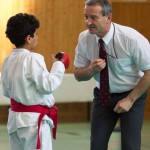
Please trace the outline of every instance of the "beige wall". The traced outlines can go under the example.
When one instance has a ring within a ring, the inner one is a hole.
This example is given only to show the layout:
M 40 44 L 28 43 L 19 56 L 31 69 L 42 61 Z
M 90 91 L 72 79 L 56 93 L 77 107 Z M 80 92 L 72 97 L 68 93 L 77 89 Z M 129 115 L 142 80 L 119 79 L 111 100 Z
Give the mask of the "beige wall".
M 40 19 L 41 25 L 39 32 L 39 46 L 37 52 L 44 55 L 47 66 L 50 70 L 51 65 L 50 56 L 51 53 L 56 53 L 59 51 L 63 51 L 67 52 L 71 60 L 71 64 L 69 68 L 66 72 L 71 74 L 73 71 L 74 50 L 76 46 L 79 33 L 86 28 L 84 22 L 83 10 L 84 6 L 84 0 L 25 0 L 0 0 L 0 19 L 1 17 L 0 26 L 0 68 L 1 70 L 1 65 L 4 59 L 12 50 L 13 46 L 6 37 L 5 34 L 6 24 L 9 17 L 17 13 L 22 12 L 30 13 L 35 15 Z M 113 21 L 126 25 L 133 27 L 139 31 L 150 40 L 150 32 L 148 28 L 150 25 L 150 19 L 147 17 L 149 13 L 150 3 L 146 2 L 139 2 L 144 0 L 137 0 L 137 2 L 133 1 L 117 0 L 111 0 L 113 7 Z
M 0 19 L 1 17 L 0 26 L 0 67 L 5 57 L 10 53 L 13 46 L 10 43 L 8 39 L 6 39 L 5 35 L 6 23 L 9 17 L 17 13 L 22 12 L 30 13 L 36 15 L 39 19 L 41 23 L 41 27 L 39 31 L 39 46 L 37 50 L 37 52 L 41 53 L 45 58 L 47 66 L 49 69 L 51 66 L 51 62 L 50 57 L 51 53 L 56 53 L 59 51 L 63 51 L 67 52 L 70 57 L 71 61 L 71 64 L 69 68 L 66 72 L 73 72 L 73 68 L 74 50 L 77 43 L 78 35 L 85 27 L 83 19 L 83 12 L 84 0 L 0 0 Z
M 150 4 L 149 2 L 128 2 L 122 1 L 124 2 L 114 2 L 112 3 L 113 11 L 113 21 L 118 23 L 132 27 L 137 30 L 145 36 L 150 42 L 150 19 L 148 17 L 149 12 Z
M 56 53 L 59 51 L 63 51 L 67 52 L 70 57 L 71 61 L 70 68 L 65 72 L 72 73 L 73 71 L 74 50 L 76 46 L 79 33 L 86 28 L 84 22 L 83 12 L 84 4 L 84 0 L 0 0 L 0 20 L 1 18 L 0 25 L 0 71 L 1 69 L 1 65 L 4 59 L 12 50 L 13 46 L 5 36 L 6 23 L 9 17 L 17 13 L 22 12 L 30 13 L 36 15 L 39 19 L 41 23 L 41 27 L 39 31 L 39 47 L 36 51 L 44 55 L 47 66 L 50 70 L 51 65 L 50 56 L 51 53 Z M 132 0 L 111 0 L 113 7 L 113 21 L 126 25 L 133 27 L 139 31 L 150 40 L 150 33 L 148 28 L 150 25 L 150 19 L 147 17 L 149 13 L 150 3 L 145 0 L 136 0 L 138 1 Z
M 6 23 L 9 17 L 17 13 L 22 12 L 30 13 L 36 15 L 39 19 L 41 23 L 41 27 L 39 31 L 39 47 L 36 51 L 44 55 L 47 66 L 50 70 L 51 65 L 50 56 L 51 53 L 56 53 L 59 51 L 64 51 L 68 53 L 71 59 L 71 63 L 69 68 L 65 73 L 72 73 L 73 71 L 74 50 L 76 46 L 79 33 L 86 28 L 84 24 L 83 10 L 84 4 L 84 0 L 0 0 L 0 69 L 2 63 L 4 59 L 11 51 L 13 47 L 5 36 Z M 150 21 L 149 16 L 150 0 L 144 1 L 146 0 L 136 0 L 138 1 L 133 0 L 129 1 L 121 0 L 111 0 L 113 8 L 113 21 L 122 24 L 133 27 L 143 34 L 146 37 L 150 40 Z M 150 97 L 149 95 L 146 107 L 146 113 L 149 118 L 150 116 Z M 150 91 L 149 94 L 150 96 Z

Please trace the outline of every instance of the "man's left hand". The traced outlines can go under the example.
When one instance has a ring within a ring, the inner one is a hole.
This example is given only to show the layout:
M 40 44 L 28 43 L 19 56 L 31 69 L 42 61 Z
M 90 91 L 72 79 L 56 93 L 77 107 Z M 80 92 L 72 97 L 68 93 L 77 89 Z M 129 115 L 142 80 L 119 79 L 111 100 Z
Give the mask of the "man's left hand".
M 128 112 L 132 106 L 134 102 L 128 97 L 125 98 L 121 100 L 119 100 L 114 109 L 114 113 L 115 112 L 119 113 Z

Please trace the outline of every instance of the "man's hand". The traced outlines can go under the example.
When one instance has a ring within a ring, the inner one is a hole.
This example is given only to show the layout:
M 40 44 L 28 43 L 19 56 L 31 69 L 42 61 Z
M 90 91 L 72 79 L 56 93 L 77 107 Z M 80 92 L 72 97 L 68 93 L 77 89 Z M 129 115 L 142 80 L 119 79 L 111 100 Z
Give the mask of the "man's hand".
M 125 98 L 121 100 L 119 100 L 114 109 L 114 113 L 115 112 L 119 113 L 128 112 L 132 106 L 134 102 L 128 97 Z
M 90 80 L 93 76 L 94 74 L 98 73 L 103 69 L 105 68 L 106 64 L 105 60 L 98 58 L 100 59 L 97 59 L 93 61 L 86 67 L 75 67 L 74 72 L 75 77 L 77 81 L 85 81 Z
M 106 64 L 105 60 L 101 59 L 97 59 L 95 60 L 92 62 L 91 62 L 90 66 L 89 66 L 93 73 L 94 74 L 99 72 L 103 69 L 105 68 Z

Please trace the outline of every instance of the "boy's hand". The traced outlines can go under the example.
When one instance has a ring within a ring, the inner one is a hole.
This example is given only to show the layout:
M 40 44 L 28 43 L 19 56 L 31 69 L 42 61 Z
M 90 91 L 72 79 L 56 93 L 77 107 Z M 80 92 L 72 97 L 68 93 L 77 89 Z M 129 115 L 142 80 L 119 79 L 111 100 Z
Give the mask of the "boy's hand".
M 63 63 L 66 69 L 69 67 L 70 61 L 69 56 L 64 52 L 58 52 L 55 57 L 56 58 Z
M 59 60 L 54 56 L 56 55 L 52 54 L 51 55 L 51 60 L 53 64 L 55 62 Z

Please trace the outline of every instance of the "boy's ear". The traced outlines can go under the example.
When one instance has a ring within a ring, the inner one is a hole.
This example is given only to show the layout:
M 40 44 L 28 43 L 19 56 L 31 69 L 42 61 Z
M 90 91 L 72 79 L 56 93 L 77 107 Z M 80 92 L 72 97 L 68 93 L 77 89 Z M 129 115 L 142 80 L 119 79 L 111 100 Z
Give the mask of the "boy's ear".
M 31 36 L 29 34 L 26 38 L 26 42 L 29 43 L 30 43 L 31 39 Z

